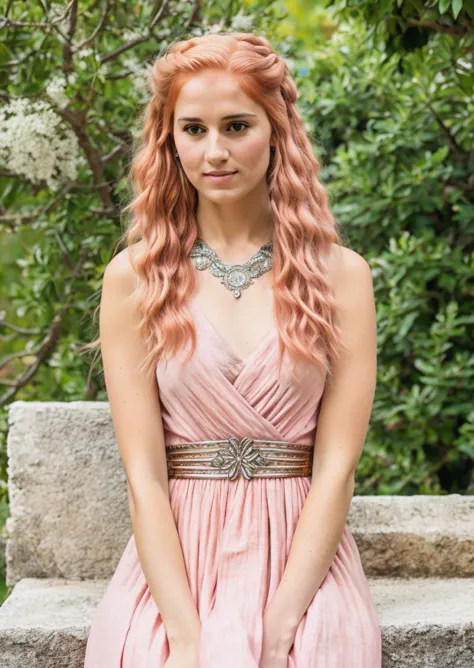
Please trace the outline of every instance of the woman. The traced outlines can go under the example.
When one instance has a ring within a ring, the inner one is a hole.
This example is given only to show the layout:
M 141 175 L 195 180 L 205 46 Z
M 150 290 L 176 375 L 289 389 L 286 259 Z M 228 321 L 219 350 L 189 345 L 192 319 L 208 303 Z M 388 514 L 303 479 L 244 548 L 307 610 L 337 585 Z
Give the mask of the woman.
M 100 314 L 101 352 L 116 437 L 126 473 L 133 533 L 93 618 L 87 644 L 84 668 L 381 668 L 381 642 L 379 622 L 356 544 L 345 522 L 354 490 L 354 474 L 367 432 L 376 378 L 376 321 L 370 267 L 360 255 L 342 246 L 324 191 L 317 178 L 320 169 L 296 106 L 297 91 L 286 64 L 263 37 L 242 33 L 213 34 L 173 44 L 150 71 L 151 98 L 145 112 L 143 141 L 130 168 L 136 195 L 129 207 L 134 213 L 127 233 L 128 247 L 113 258 L 104 274 Z

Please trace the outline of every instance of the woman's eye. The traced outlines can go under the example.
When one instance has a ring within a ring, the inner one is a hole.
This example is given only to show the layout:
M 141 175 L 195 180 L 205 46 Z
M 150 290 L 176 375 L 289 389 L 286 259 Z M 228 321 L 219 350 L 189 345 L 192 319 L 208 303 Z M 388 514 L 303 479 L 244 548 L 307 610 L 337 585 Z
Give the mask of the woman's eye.
M 245 123 L 241 122 L 234 122 L 232 123 L 231 123 L 229 127 L 233 125 L 239 125 L 244 127 L 242 128 L 245 128 L 249 126 Z
M 184 128 L 184 131 L 189 133 L 192 136 L 197 136 L 202 133 L 187 132 L 192 128 L 196 128 L 194 129 L 202 130 L 203 129 L 199 126 L 195 125 L 189 125 Z M 247 123 L 241 122 L 232 122 L 228 127 L 236 126 L 241 126 L 244 128 L 248 127 Z
M 203 129 L 198 126 L 186 126 L 184 129 L 185 132 L 189 132 L 187 131 L 191 128 Z M 196 134 L 191 132 L 191 133 L 188 134 L 192 134 L 190 135 Z

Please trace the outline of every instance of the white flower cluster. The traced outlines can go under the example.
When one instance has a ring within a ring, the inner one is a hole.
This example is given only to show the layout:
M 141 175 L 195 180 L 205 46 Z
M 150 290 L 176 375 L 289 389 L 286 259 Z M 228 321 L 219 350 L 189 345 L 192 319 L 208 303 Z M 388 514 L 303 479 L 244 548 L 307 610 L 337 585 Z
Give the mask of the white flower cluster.
M 142 36 L 142 35 L 138 33 L 131 30 L 125 30 L 122 34 L 122 36 L 125 42 L 133 41 L 134 40 Z
M 200 24 L 191 29 L 191 34 L 198 36 L 203 34 L 216 33 L 220 32 L 225 29 L 225 20 L 223 17 L 219 22 L 209 23 L 207 19 L 203 19 Z
M 254 27 L 254 19 L 253 15 L 248 15 L 242 14 L 239 10 L 239 13 L 234 16 L 232 20 L 231 25 L 232 29 L 236 31 L 243 31 L 241 32 L 251 31 Z
M 231 29 L 235 31 L 250 31 L 255 27 L 254 16 L 245 14 L 240 10 L 233 18 L 231 22 Z M 200 25 L 192 29 L 191 33 L 195 35 L 199 35 L 213 33 L 218 33 L 224 30 L 227 32 L 224 17 L 220 21 L 211 23 L 207 20 L 201 21 Z
M 173 9 L 173 10 L 176 14 L 181 15 L 179 14 L 189 13 L 190 7 L 190 3 L 186 0 L 182 1 L 178 0 L 178 1 L 171 5 Z
M 48 11 L 49 19 L 54 22 L 65 14 L 65 6 L 60 3 L 52 3 L 50 6 Z M 64 29 L 68 28 L 70 18 L 69 20 L 70 13 L 69 12 L 65 19 L 55 24 L 59 27 Z
M 0 163 L 12 172 L 25 177 L 33 183 L 45 182 L 53 190 L 57 190 L 64 181 L 77 179 L 77 167 L 78 145 L 77 137 L 45 101 L 34 101 L 24 98 L 17 98 L 0 108 Z
M 46 88 L 46 93 L 51 100 L 61 107 L 66 105 L 69 101 L 65 91 L 67 84 L 65 77 L 62 75 L 56 75 L 47 83 Z
M 329 41 L 335 44 L 340 44 L 349 43 L 350 39 L 353 38 L 355 29 L 353 24 L 351 20 L 342 22 L 338 22 L 337 28 L 331 35 Z
M 225 19 L 223 18 L 218 22 L 210 24 L 209 25 L 206 31 L 208 33 L 217 33 L 222 31 L 225 27 Z
M 151 68 L 150 64 L 141 62 L 135 56 L 128 56 L 122 60 L 124 66 L 131 72 L 130 79 L 134 88 L 138 95 L 137 103 L 143 103 L 149 101 L 150 93 L 148 86 L 148 82 L 149 72 Z
M 94 49 L 90 47 L 85 47 L 77 51 L 77 56 L 82 59 L 86 58 L 94 53 Z
M 95 53 L 93 48 L 89 47 L 85 47 L 78 51 L 76 55 L 76 60 L 78 67 L 84 71 L 86 70 L 90 70 L 91 65 L 87 60 L 89 56 L 94 55 L 95 60 L 98 61 L 100 60 L 100 55 Z

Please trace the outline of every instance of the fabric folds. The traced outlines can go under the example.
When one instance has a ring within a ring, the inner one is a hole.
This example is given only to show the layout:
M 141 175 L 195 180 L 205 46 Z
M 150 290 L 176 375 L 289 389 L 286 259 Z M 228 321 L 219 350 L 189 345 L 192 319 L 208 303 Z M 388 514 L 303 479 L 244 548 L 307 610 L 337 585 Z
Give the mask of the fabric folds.
M 262 644 L 262 617 L 282 578 L 295 529 L 311 484 L 310 477 L 238 479 L 231 481 L 227 479 L 169 479 L 170 502 L 182 546 L 190 588 L 202 623 L 200 665 L 204 668 L 258 668 Z M 159 365 L 156 369 L 166 446 L 187 441 L 249 436 L 314 444 L 318 415 L 325 379 L 313 368 L 300 370 L 296 378 L 289 377 L 285 366 L 280 377 L 277 372 L 277 330 L 273 328 L 246 359 L 233 352 L 194 300 L 190 303 L 198 332 L 198 348 L 192 361 L 185 366 L 178 358 Z M 381 638 L 379 620 L 354 538 L 346 525 L 331 567 L 301 621 L 288 660 L 288 668 L 381 668 Z M 132 533 L 92 621 L 86 648 L 85 668 L 161 668 L 170 654 L 162 618 L 143 575 Z

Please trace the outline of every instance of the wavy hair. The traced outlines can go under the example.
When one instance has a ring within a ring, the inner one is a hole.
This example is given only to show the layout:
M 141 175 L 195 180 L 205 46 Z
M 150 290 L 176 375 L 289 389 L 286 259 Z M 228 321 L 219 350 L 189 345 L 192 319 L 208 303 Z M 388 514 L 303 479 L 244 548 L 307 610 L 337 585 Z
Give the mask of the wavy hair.
M 275 148 L 266 176 L 270 202 L 270 213 L 273 226 L 273 255 L 272 282 L 274 294 L 274 313 L 279 335 L 279 371 L 285 350 L 294 360 L 309 362 L 330 376 L 332 364 L 343 348 L 341 332 L 337 323 L 336 302 L 328 280 L 326 260 L 333 244 L 340 244 L 341 238 L 337 224 L 329 209 L 327 192 L 318 179 L 321 167 L 315 156 L 296 103 L 298 96 L 296 85 L 283 58 L 275 52 L 266 38 L 245 32 L 223 32 L 204 35 L 172 43 L 150 68 L 148 81 L 151 97 L 143 113 L 142 136 L 133 156 L 129 176 L 134 198 L 123 210 L 132 214 L 123 237 L 130 248 L 138 238 L 146 250 L 136 260 L 130 252 L 130 258 L 138 278 L 139 329 L 146 342 L 148 353 L 141 370 L 155 369 L 160 360 L 174 355 L 191 341 L 187 362 L 194 354 L 197 342 L 194 321 L 185 303 L 198 287 L 190 252 L 199 233 L 195 211 L 199 194 L 187 178 L 174 154 L 175 148 L 172 136 L 174 107 L 182 86 L 191 78 L 204 70 L 215 69 L 230 73 L 238 82 L 243 92 L 265 110 L 272 128 L 272 142 Z

